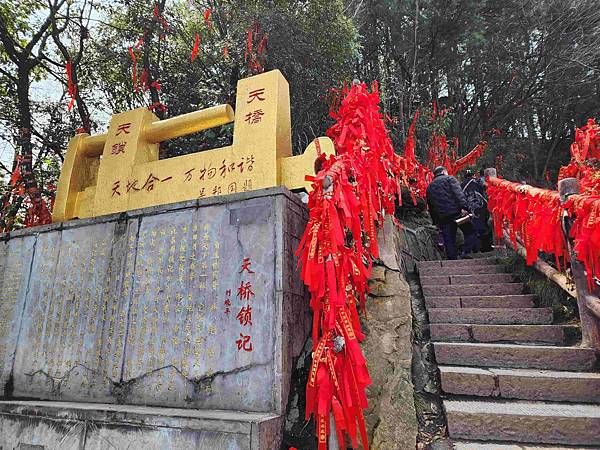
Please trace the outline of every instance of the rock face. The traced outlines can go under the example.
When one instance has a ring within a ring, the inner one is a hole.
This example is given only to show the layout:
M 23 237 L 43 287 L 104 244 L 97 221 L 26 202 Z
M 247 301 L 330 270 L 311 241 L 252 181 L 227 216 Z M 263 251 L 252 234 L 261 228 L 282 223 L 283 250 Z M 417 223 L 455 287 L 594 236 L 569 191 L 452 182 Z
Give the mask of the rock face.
M 412 318 L 410 302 L 410 291 L 408 285 L 399 272 L 381 266 L 376 272 L 382 279 L 374 279 L 373 284 L 379 284 L 379 288 L 373 290 L 382 296 L 373 296 L 368 302 L 368 319 L 365 326 L 366 338 L 362 346 L 373 383 L 367 390 L 370 407 L 365 414 L 372 448 L 379 450 L 413 449 L 416 442 L 417 424 L 414 406 L 413 387 L 411 379 L 412 337 Z
M 362 346 L 373 383 L 368 389 L 369 408 L 365 413 L 369 436 L 372 449 L 379 450 L 411 449 L 416 446 L 417 425 L 411 376 L 412 342 L 412 318 L 410 289 L 400 270 L 398 244 L 399 246 L 398 232 L 391 222 L 387 221 L 384 228 L 385 238 L 380 234 L 379 243 L 385 265 L 374 266 L 370 283 L 371 294 L 367 304 L 367 319 L 364 325 L 366 338 Z M 395 259 L 388 256 L 394 255 Z

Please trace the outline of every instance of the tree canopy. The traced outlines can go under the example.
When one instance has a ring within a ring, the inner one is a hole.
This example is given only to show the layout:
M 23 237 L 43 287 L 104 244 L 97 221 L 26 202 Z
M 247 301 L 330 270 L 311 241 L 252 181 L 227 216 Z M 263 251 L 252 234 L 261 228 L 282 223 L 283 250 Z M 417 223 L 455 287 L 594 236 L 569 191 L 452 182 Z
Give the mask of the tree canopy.
M 441 125 L 447 136 L 457 136 L 459 156 L 470 151 L 480 139 L 494 136 L 482 163 L 497 166 L 505 177 L 543 185 L 555 179 L 559 167 L 567 161 L 575 127 L 583 125 L 588 117 L 597 117 L 600 109 L 600 11 L 595 0 L 531 0 L 527 1 L 457 0 L 163 0 L 152 2 L 139 0 L 6 0 L 0 4 L 0 90 L 3 100 L 0 116 L 0 163 L 1 227 L 20 225 L 27 209 L 42 215 L 44 203 L 48 209 L 69 138 L 78 131 L 103 132 L 112 113 L 145 105 L 163 118 L 222 103 L 234 104 L 236 80 L 264 70 L 279 68 L 290 83 L 294 153 L 299 153 L 331 124 L 328 112 L 335 101 L 335 90 L 356 78 L 366 82 L 379 81 L 384 109 L 396 151 L 401 152 L 412 117 L 418 109 L 422 112 L 417 125 L 417 156 L 425 158 L 432 127 L 441 126 L 430 121 L 432 106 L 448 111 Z M 232 139 L 230 126 L 163 143 L 161 158 L 226 145 Z

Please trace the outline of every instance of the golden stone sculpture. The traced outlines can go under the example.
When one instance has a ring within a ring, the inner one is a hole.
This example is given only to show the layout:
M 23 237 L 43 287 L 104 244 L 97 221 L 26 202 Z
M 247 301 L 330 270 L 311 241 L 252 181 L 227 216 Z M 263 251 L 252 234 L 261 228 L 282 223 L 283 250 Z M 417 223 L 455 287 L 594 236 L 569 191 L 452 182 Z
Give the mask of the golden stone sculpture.
M 236 112 L 228 105 L 221 105 L 160 121 L 149 109 L 141 108 L 113 115 L 107 134 L 92 136 L 80 133 L 70 141 L 58 184 L 53 214 L 53 222 L 79 218 L 84 218 L 174 202 L 285 185 L 290 189 L 308 189 L 310 184 L 305 181 L 305 175 L 313 173 L 313 165 L 318 153 L 333 154 L 333 142 L 327 137 L 316 138 L 300 156 L 292 157 L 289 85 L 278 69 L 270 72 L 237 81 Z M 158 156 L 159 142 L 227 124 L 232 122 L 234 126 L 233 142 L 231 146 L 160 160 Z

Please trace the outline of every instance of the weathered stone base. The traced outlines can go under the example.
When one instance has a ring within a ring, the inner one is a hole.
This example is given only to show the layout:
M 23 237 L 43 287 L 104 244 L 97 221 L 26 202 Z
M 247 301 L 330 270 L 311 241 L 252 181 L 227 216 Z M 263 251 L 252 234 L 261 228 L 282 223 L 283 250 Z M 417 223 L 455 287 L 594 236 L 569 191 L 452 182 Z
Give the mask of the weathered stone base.
M 105 449 L 124 450 L 142 449 L 147 450 L 188 450 L 197 449 L 220 450 L 267 450 L 278 449 L 280 445 L 282 417 L 273 414 L 237 412 L 217 410 L 197 410 L 126 405 L 52 402 L 2 401 L 0 405 L 0 449 L 71 450 L 101 450 Z

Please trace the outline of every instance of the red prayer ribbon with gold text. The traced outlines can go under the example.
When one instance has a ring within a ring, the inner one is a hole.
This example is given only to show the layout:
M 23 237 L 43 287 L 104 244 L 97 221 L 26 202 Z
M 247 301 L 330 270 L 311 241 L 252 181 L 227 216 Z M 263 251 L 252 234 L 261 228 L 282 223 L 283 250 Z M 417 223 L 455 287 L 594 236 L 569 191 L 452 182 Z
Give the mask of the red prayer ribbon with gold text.
M 359 344 L 364 338 L 360 325 L 358 309 L 364 310 L 373 258 L 378 258 L 377 229 L 383 222 L 384 214 L 394 214 L 395 201 L 400 191 L 401 157 L 395 154 L 379 108 L 379 91 L 375 83 L 371 93 L 364 83 L 345 90 L 339 111 L 332 114 L 337 121 L 326 133 L 334 141 L 337 155 L 319 157 L 322 168 L 315 177 L 309 177 L 313 182 L 313 190 L 309 196 L 309 221 L 298 249 L 302 270 L 302 277 L 311 294 L 311 307 L 313 311 L 313 357 L 307 387 L 306 416 L 315 415 L 319 450 L 326 450 L 330 428 L 330 416 L 334 419 L 340 447 L 346 449 L 345 435 L 349 436 L 352 447 L 357 448 L 360 440 L 364 449 L 369 449 L 363 410 L 368 406 L 365 388 L 372 382 Z

